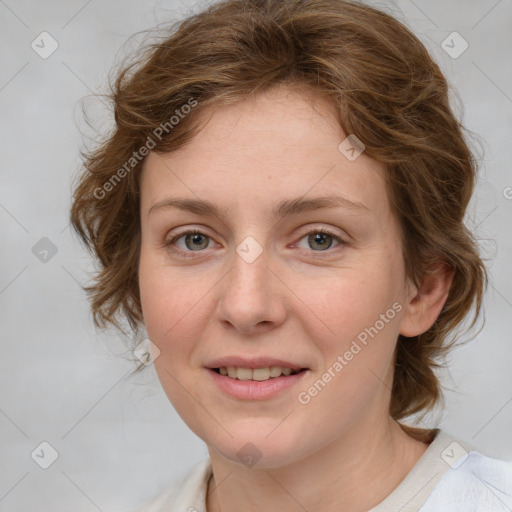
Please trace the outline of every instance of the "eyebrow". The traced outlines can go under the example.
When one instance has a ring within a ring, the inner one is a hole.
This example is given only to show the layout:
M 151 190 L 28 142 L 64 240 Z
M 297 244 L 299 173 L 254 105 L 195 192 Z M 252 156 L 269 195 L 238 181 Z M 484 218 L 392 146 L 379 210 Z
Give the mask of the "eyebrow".
M 277 204 L 272 211 L 272 218 L 276 220 L 281 219 L 289 215 L 296 215 L 305 212 L 321 209 L 339 207 L 356 211 L 360 213 L 371 213 L 370 209 L 362 203 L 350 200 L 343 196 L 325 196 L 308 199 L 300 198 L 282 201 Z M 227 211 L 206 200 L 178 198 L 166 198 L 154 204 L 148 211 L 148 217 L 154 212 L 159 210 L 171 208 L 176 208 L 200 215 L 208 215 L 223 218 L 227 217 Z

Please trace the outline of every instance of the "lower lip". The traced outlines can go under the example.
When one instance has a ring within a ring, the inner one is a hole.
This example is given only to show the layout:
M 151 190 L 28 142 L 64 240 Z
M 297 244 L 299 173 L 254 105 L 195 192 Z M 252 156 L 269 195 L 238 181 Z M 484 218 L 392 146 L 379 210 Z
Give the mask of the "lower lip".
M 245 400 L 262 400 L 267 399 L 287 389 L 291 388 L 298 383 L 310 370 L 304 370 L 294 375 L 277 377 L 265 381 L 243 380 L 233 379 L 227 376 L 224 376 L 208 368 L 207 370 L 212 377 L 217 386 L 225 393 L 233 397 Z

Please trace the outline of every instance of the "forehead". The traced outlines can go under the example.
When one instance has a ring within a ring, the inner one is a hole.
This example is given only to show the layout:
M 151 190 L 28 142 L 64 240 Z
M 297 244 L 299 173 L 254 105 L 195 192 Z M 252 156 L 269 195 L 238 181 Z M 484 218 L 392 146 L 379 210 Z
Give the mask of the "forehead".
M 342 194 L 371 208 L 378 215 L 387 213 L 387 197 L 384 182 L 384 165 L 368 157 L 364 152 L 354 159 L 349 159 L 344 152 L 350 141 L 340 126 L 335 108 L 325 97 L 282 87 L 272 89 L 232 105 L 220 107 L 213 112 L 204 112 L 200 114 L 208 117 L 208 121 L 187 145 L 174 152 L 163 155 L 150 153 L 144 163 L 141 181 L 143 209 L 148 209 L 168 193 L 206 198 L 215 201 L 237 203 L 236 210 L 252 197 L 259 198 L 262 205 L 306 195 Z

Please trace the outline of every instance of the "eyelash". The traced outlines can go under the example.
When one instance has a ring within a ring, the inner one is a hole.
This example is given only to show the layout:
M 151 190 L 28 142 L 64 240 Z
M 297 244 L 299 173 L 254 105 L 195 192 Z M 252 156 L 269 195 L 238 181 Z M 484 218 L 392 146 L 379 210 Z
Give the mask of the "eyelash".
M 181 233 L 172 238 L 170 241 L 165 243 L 165 247 L 171 252 L 179 255 L 185 258 L 196 258 L 195 252 L 202 252 L 202 250 L 196 251 L 185 251 L 181 249 L 177 250 L 172 247 L 176 241 L 185 236 L 188 235 L 200 234 L 212 240 L 210 237 L 200 230 L 189 230 Z M 303 235 L 299 241 L 308 236 L 314 234 L 324 234 L 329 236 L 339 243 L 340 247 L 349 243 L 325 228 L 315 228 Z M 319 253 L 330 253 L 332 248 L 321 251 L 315 251 L 311 250 L 308 252 Z

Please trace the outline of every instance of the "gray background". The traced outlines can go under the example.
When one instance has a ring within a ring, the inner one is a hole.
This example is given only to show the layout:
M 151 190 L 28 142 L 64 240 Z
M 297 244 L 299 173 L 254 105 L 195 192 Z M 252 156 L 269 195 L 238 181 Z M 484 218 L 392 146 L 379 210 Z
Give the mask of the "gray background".
M 99 333 L 94 330 L 81 284 L 86 282 L 93 266 L 88 255 L 72 235 L 68 223 L 72 179 L 79 169 L 82 133 L 93 134 L 84 124 L 80 100 L 92 92 L 105 91 L 105 79 L 116 58 L 133 46 L 122 47 L 130 35 L 164 21 L 182 18 L 194 7 L 194 2 L 117 0 L 74 0 L 70 1 L 0 0 L 0 138 L 1 142 L 0 223 L 2 232 L 0 276 L 1 350 L 0 373 L 0 511 L 130 511 L 208 454 L 204 443 L 188 430 L 162 392 L 152 367 L 143 375 L 124 380 L 131 368 L 124 345 L 116 334 Z M 477 191 L 468 214 L 468 224 L 475 229 L 488 262 L 492 282 L 485 299 L 486 327 L 475 339 L 451 355 L 449 372 L 442 374 L 446 391 L 446 411 L 424 421 L 429 425 L 437 424 L 489 455 L 512 459 L 512 338 L 512 284 L 511 263 L 512 177 L 512 74 L 510 52 L 512 45 L 512 0 L 402 1 L 372 4 L 392 12 L 418 35 L 435 57 L 462 100 L 461 120 L 486 140 L 485 155 Z M 44 60 L 30 46 L 42 31 L 49 32 L 60 47 Z M 60 454 L 48 469 L 42 469 L 30 455 L 45 440 Z M 455 30 L 469 43 L 469 48 L 457 58 L 449 57 L 441 43 Z M 58 251 L 42 262 L 31 250 L 45 236 Z M 107 125 L 100 101 L 87 100 L 93 123 Z

